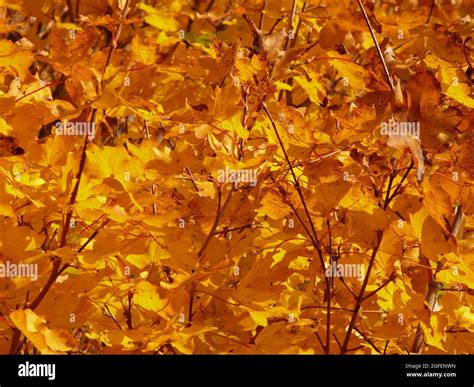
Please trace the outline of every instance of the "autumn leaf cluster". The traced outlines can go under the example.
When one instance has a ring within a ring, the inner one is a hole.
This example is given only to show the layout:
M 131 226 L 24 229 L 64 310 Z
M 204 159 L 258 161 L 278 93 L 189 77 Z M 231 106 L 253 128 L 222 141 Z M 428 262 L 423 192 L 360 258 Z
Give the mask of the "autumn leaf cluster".
M 271 354 L 330 354 L 474 353 L 474 156 L 472 0 L 202 0 L 0 0 L 0 264 L 38 268 L 38 281 L 20 275 L 0 277 L 0 353 Z M 420 136 L 384 134 L 380 128 L 387 123 L 415 123 Z M 58 129 L 69 126 L 93 129 L 85 134 Z

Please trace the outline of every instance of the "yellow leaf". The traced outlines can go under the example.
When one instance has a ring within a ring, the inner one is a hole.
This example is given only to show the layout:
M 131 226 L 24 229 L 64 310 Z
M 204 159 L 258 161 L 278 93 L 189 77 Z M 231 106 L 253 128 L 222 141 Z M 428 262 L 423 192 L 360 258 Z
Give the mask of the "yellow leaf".
M 170 16 L 165 15 L 161 10 L 161 12 L 154 8 L 150 6 L 143 3 L 140 3 L 138 6 L 139 9 L 144 10 L 147 14 L 145 17 L 145 22 L 163 31 L 170 32 L 177 31 L 179 28 L 179 23 L 175 19 Z
M 361 66 L 346 60 L 335 59 L 330 61 L 331 65 L 336 69 L 343 79 L 342 84 L 350 87 L 358 89 L 366 89 L 364 78 L 366 77 L 366 70 Z M 335 52 L 330 52 L 328 56 L 340 57 L 340 55 Z
M 273 219 L 277 220 L 283 218 L 291 213 L 291 209 L 288 204 L 284 203 L 278 193 L 273 191 L 269 191 L 263 198 L 261 202 L 261 207 L 257 211 L 259 216 L 267 216 Z
M 222 129 L 224 129 L 230 132 L 234 132 L 238 134 L 238 136 L 244 139 L 248 139 L 249 133 L 243 126 L 241 122 L 241 114 L 239 113 L 233 116 L 233 117 L 222 122 L 221 125 Z
M 19 76 L 22 81 L 27 74 L 28 70 L 34 59 L 33 54 L 27 51 L 21 50 L 13 43 L 7 40 L 0 40 L 0 68 L 6 68 L 10 71 Z
M 136 289 L 136 293 L 133 299 L 135 304 L 139 306 L 148 311 L 157 312 L 165 308 L 168 303 L 168 301 L 161 298 L 157 291 L 157 287 L 153 285 L 147 281 L 142 281 L 137 284 Z
M 196 181 L 195 183 L 199 189 L 198 193 L 200 197 L 207 197 L 214 198 L 216 193 L 215 186 L 213 182 L 203 181 L 205 182 L 200 181 Z
M 131 45 L 131 56 L 133 61 L 147 65 L 151 65 L 157 63 L 156 44 L 152 38 L 146 37 L 148 38 L 141 39 L 137 34 L 133 39 Z
M 295 76 L 293 79 L 302 87 L 308 96 L 311 101 L 312 102 L 319 105 L 321 103 L 324 89 L 315 76 L 309 81 L 303 76 Z
M 32 343 L 42 354 L 57 354 L 64 353 L 72 349 L 74 345 L 71 345 L 74 341 L 72 337 L 63 330 L 52 330 L 47 327 L 45 319 L 35 314 L 32 310 L 28 309 L 23 310 L 19 309 L 14 311 L 10 315 L 11 320 L 16 326 Z
M 435 347 L 445 352 L 443 343 L 446 337 L 446 333 L 444 331 L 447 320 L 445 316 L 441 316 L 434 313 L 430 318 L 430 327 L 425 327 L 424 330 L 425 336 L 425 340 L 427 344 Z
M 267 317 L 266 319 L 267 312 L 253 311 L 249 311 L 249 313 L 252 318 L 257 324 L 257 325 L 265 327 L 266 325 L 267 327 Z

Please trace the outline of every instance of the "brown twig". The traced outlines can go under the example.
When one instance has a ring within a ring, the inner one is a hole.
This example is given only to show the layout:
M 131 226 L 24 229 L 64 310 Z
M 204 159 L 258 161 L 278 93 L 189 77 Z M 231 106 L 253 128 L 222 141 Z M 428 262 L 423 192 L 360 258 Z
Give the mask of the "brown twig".
M 362 0 L 358 0 L 358 3 L 370 32 L 373 41 L 375 45 L 383 66 L 391 91 L 394 92 L 395 89 L 392 77 L 391 76 L 385 61 L 384 57 L 377 40 L 375 34 L 375 33 L 372 27 L 367 14 L 363 5 Z
M 381 230 L 377 230 L 377 239 L 371 255 L 368 268 L 362 286 L 356 299 L 356 303 L 354 309 L 345 337 L 343 345 L 342 344 L 341 354 L 346 353 L 351 336 L 353 330 L 362 304 L 366 299 L 373 295 L 395 278 L 394 274 L 373 292 L 372 292 L 365 296 L 365 292 L 369 279 L 378 252 L 380 248 L 384 232 Z M 385 210 L 387 210 L 389 204 L 399 192 L 403 183 L 406 179 L 414 163 L 412 162 L 392 194 L 390 195 L 391 188 L 396 175 L 393 173 L 391 174 L 384 203 L 379 205 Z
M 215 232 L 219 224 L 220 217 L 227 207 L 231 199 L 233 194 L 236 189 L 236 185 L 233 185 L 227 197 L 221 207 L 222 197 L 222 192 L 219 187 L 218 194 L 218 207 L 214 221 L 208 234 L 203 244 L 197 254 L 199 259 L 197 266 L 200 265 L 204 256 L 204 253 L 215 234 Z M 188 309 L 188 321 L 191 322 L 192 320 L 193 306 L 196 289 L 199 282 L 200 281 L 196 281 L 191 284 L 190 289 L 190 295 Z
M 373 291 L 371 292 L 367 295 L 363 297 L 362 301 L 364 301 L 366 300 L 377 293 L 391 282 L 396 278 L 396 274 L 394 273 L 392 273 L 390 277 L 386 280 L 379 286 Z
M 269 118 L 277 138 L 281 148 L 290 170 L 293 180 L 293 184 L 299 196 L 310 225 L 312 233 L 313 233 L 314 239 L 318 245 L 317 250 L 321 252 L 321 258 L 322 256 L 322 252 L 320 247 L 318 238 L 316 230 L 308 209 L 306 202 L 302 193 L 298 178 L 297 178 L 288 155 L 284 146 L 280 135 L 272 117 L 265 103 L 261 103 L 263 108 Z
M 216 231 L 212 234 L 214 235 L 223 234 L 230 232 L 237 231 L 249 228 L 251 228 L 255 225 L 252 223 L 250 223 L 243 226 L 236 227 L 232 228 L 225 229 L 220 231 Z
M 285 149 L 283 142 L 273 119 L 265 103 L 261 103 L 263 108 L 269 118 L 285 158 L 293 179 L 293 184 L 297 192 L 304 209 L 306 216 L 311 228 L 311 232 L 307 227 L 305 223 L 298 214 L 295 208 L 291 204 L 293 211 L 300 221 L 302 225 L 306 230 L 315 249 L 317 251 L 322 270 L 324 273 L 324 260 L 322 252 L 321 245 L 318 238 L 317 233 L 308 208 L 301 189 L 298 178 L 297 178 L 288 155 Z M 325 278 L 326 288 L 327 290 L 328 282 L 326 277 Z
M 435 4 L 435 0 L 432 0 L 431 7 L 430 5 L 430 10 L 426 21 L 425 24 L 428 24 L 431 18 L 434 8 Z
M 314 331 L 315 335 L 317 338 L 321 346 L 324 351 L 326 350 L 325 347 L 324 343 L 323 343 L 321 338 L 318 332 L 316 331 Z
M 328 278 L 328 283 L 326 295 L 327 299 L 326 320 L 326 340 L 325 353 L 330 355 L 330 340 L 331 328 L 330 330 L 331 324 L 331 301 L 333 282 L 333 277 Z M 330 260 L 329 264 L 332 265 L 332 259 L 333 261 L 332 252 L 332 239 L 330 223 L 329 219 L 326 219 L 326 223 L 328 231 L 329 246 L 330 256 Z
M 212 226 L 203 244 L 198 252 L 198 257 L 201 259 L 211 240 L 218 226 L 220 218 L 222 214 L 225 210 L 229 203 L 235 190 L 235 185 L 233 185 L 229 193 L 222 206 L 221 207 L 222 196 L 222 192 L 220 188 L 218 191 L 218 209 Z
M 124 25 L 120 22 L 117 27 L 114 33 L 113 34 L 112 45 L 110 46 L 106 61 L 103 70 L 100 83 L 100 86 L 102 86 L 103 79 L 107 68 L 110 63 L 113 53 L 117 47 L 123 26 Z M 130 10 L 130 0 L 127 0 L 125 5 L 121 13 L 120 17 L 122 20 L 126 18 Z
M 399 192 L 402 186 L 402 185 L 408 176 L 410 172 L 413 168 L 414 167 L 414 163 L 412 159 L 410 163 L 410 164 L 402 178 L 397 186 L 393 192 L 388 198 L 389 204 Z
M 78 16 L 79 16 L 80 2 L 80 0 L 76 0 L 75 15 Z
M 341 350 L 341 354 L 346 353 L 352 332 L 354 328 L 364 297 L 365 290 L 368 284 L 370 275 L 375 262 L 375 260 L 383 238 L 383 231 L 377 229 L 377 240 L 375 245 L 373 249 L 368 268 L 362 285 L 358 296 L 356 300 L 356 304 L 349 324 Z
M 76 251 L 81 252 L 87 247 L 87 246 L 97 235 L 100 229 L 101 229 L 110 222 L 110 219 L 106 219 L 105 221 L 101 223 L 81 247 Z
M 76 182 L 72 192 L 70 199 L 68 203 L 70 207 L 75 203 L 79 190 L 80 183 L 83 172 L 85 166 L 86 156 L 86 152 L 88 141 L 87 135 L 84 138 L 84 143 L 82 149 L 81 157 L 79 165 L 79 169 L 76 178 Z M 66 215 L 66 218 L 62 230 L 60 240 L 60 247 L 64 247 L 66 244 L 66 240 L 68 232 L 70 227 L 70 223 L 72 218 L 73 210 L 69 209 Z M 92 116 L 95 116 L 94 112 Z
M 267 0 L 264 0 L 261 11 L 260 16 L 258 27 L 259 30 L 262 30 L 264 22 L 264 18 L 267 5 Z
M 367 335 L 355 326 L 354 329 L 354 330 L 360 334 L 363 338 L 377 353 L 382 354 L 382 353 L 373 342 L 370 338 L 367 337 Z
M 75 21 L 74 9 L 72 4 L 72 0 L 67 0 L 68 13 L 69 17 L 71 23 L 74 23 Z
M 311 228 L 311 233 L 305 223 L 299 215 L 293 205 L 289 203 L 295 214 L 298 218 L 303 227 L 307 233 L 317 253 L 324 279 L 325 285 L 325 293 L 326 297 L 330 298 L 330 284 L 328 278 L 324 275 L 325 269 L 324 260 L 321 245 L 311 216 L 308 208 L 297 177 L 295 173 L 291 162 L 285 148 L 282 140 L 275 123 L 265 103 L 263 101 L 262 107 L 269 119 L 285 158 L 293 179 L 293 183 L 294 187 L 297 192 L 304 209 L 306 216 Z M 307 290 L 312 290 L 316 280 L 316 273 L 311 278 L 311 280 Z M 326 354 L 328 352 L 328 347 L 324 346 Z M 329 347 L 329 338 L 327 338 L 328 342 L 327 344 Z
M 461 229 L 462 231 L 462 225 L 464 217 L 464 214 L 462 204 L 459 204 L 456 208 L 455 213 L 455 217 L 451 226 L 451 233 L 455 238 L 462 234 Z

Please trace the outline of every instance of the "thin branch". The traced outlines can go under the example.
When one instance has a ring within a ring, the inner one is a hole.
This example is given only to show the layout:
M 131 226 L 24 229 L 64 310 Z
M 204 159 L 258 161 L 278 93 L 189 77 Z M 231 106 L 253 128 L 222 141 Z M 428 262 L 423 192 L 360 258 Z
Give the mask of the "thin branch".
M 282 20 L 282 18 L 278 18 L 274 23 L 270 29 L 267 33 L 268 35 L 272 34 L 275 29 L 277 26 Z
M 263 42 L 263 35 L 262 33 L 255 24 L 255 22 L 246 14 L 243 15 L 243 16 L 247 23 L 253 36 L 253 45 L 258 47 L 260 50 L 264 47 Z
M 305 223 L 301 218 L 292 204 L 288 200 L 288 203 L 304 228 L 308 235 L 317 253 L 323 275 L 325 286 L 325 294 L 328 295 L 330 286 L 328 278 L 324 275 L 325 269 L 323 254 L 316 230 L 300 186 L 299 181 L 295 173 L 288 155 L 286 151 L 282 140 L 275 123 L 264 101 L 262 103 L 262 107 L 266 113 L 270 121 L 275 133 L 293 178 L 293 184 L 302 204 L 307 218 L 311 228 L 312 234 L 307 228 Z M 316 269 L 312 276 L 307 290 L 311 292 L 316 282 Z M 310 266 L 310 271 L 312 271 L 312 262 Z
M 148 120 L 146 119 L 144 119 L 144 125 L 146 138 L 150 138 L 151 136 L 149 130 L 148 124 Z M 157 213 L 157 205 L 155 200 L 152 205 L 152 211 L 153 215 L 156 215 Z M 156 186 L 157 185 L 153 184 L 151 186 L 151 191 L 153 196 L 157 195 L 156 194 Z
M 390 194 L 393 182 L 395 178 L 396 174 L 397 173 L 393 173 L 391 174 L 390 174 L 388 187 L 386 193 L 383 209 L 386 210 L 390 202 L 389 201 Z
M 217 229 L 221 215 L 225 210 L 229 203 L 235 190 L 235 186 L 233 184 L 232 188 L 224 202 L 221 208 L 222 194 L 221 188 L 218 191 L 218 207 L 214 221 L 208 234 L 203 244 L 198 252 L 198 257 L 201 259 L 211 240 Z
M 358 316 L 364 296 L 365 290 L 368 284 L 370 275 L 375 262 L 376 257 L 382 242 L 383 236 L 383 230 L 377 230 L 377 239 L 376 244 L 373 249 L 366 275 L 358 296 L 356 300 L 356 304 L 346 334 L 342 348 L 341 355 L 348 351 L 348 346 L 351 336 L 353 330 Z
M 186 164 L 185 169 L 185 170 L 189 177 L 191 182 L 197 193 L 199 193 L 199 189 L 197 185 L 196 184 L 195 179 L 189 167 Z M 167 142 L 171 149 L 173 150 L 175 149 L 175 145 L 171 140 L 167 140 Z M 163 125 L 162 128 L 164 131 Z
M 384 57 L 377 40 L 373 29 L 371 25 L 368 17 L 364 7 L 362 3 L 362 0 L 358 0 L 359 7 L 360 7 L 367 25 L 369 29 L 373 41 L 375 45 L 380 58 L 382 62 L 385 73 L 388 80 L 391 91 L 394 92 L 395 88 L 392 77 L 391 76 L 385 61 Z
M 359 349 L 361 349 L 364 347 L 361 345 L 358 346 L 353 348 L 346 349 L 346 352 L 350 352 L 355 351 Z
M 195 293 L 197 284 L 198 283 L 194 282 L 192 283 L 191 283 L 189 295 L 188 314 L 188 320 L 190 324 L 192 321 L 193 312 L 193 308 Z
M 320 336 L 317 331 L 314 331 L 315 335 L 317 338 L 321 346 L 324 351 L 326 350 L 325 347 L 325 346 L 322 341 Z
M 72 0 L 66 0 L 68 9 L 69 18 L 71 23 L 75 23 L 75 19 L 74 10 L 72 3 Z
M 258 26 L 259 31 L 260 30 L 262 30 L 264 22 L 264 18 L 266 10 L 267 4 L 267 0 L 264 0 L 260 14 L 260 18 Z
M 50 288 L 56 280 L 60 273 L 61 258 L 56 256 L 53 256 L 53 266 L 52 271 L 49 278 L 47 282 L 38 295 L 33 301 L 30 306 L 30 310 L 35 310 L 42 301 L 46 295 Z
M 342 348 L 341 344 L 339 340 L 335 334 L 331 335 L 333 336 L 335 340 L 339 347 L 340 350 Z
M 293 184 L 299 196 L 313 233 L 314 239 L 318 245 L 317 247 L 318 253 L 321 251 L 317 234 L 316 230 L 308 209 L 306 202 L 302 193 L 298 178 L 297 178 L 288 155 L 283 144 L 283 142 L 277 128 L 271 115 L 265 103 L 261 103 L 263 108 L 269 118 L 277 138 L 281 148 L 290 170 L 291 174 L 293 178 Z M 322 259 L 322 251 L 320 254 Z
M 394 273 L 392 273 L 390 277 L 374 290 L 367 295 L 363 297 L 362 301 L 364 301 L 374 295 L 386 286 L 396 278 L 396 274 Z
M 124 25 L 120 22 L 117 27 L 114 33 L 113 34 L 112 45 L 110 46 L 106 61 L 103 69 L 101 79 L 100 86 L 102 86 L 103 79 L 107 68 L 110 63 L 113 53 L 117 47 L 123 26 Z M 126 18 L 130 10 L 130 0 L 127 0 L 122 12 L 121 13 L 120 18 L 122 19 Z
M 326 345 L 325 350 L 326 354 L 330 354 L 330 334 L 331 328 L 330 330 L 331 324 L 331 296 L 333 284 L 333 276 L 328 280 L 328 284 L 326 294 L 327 299 L 326 320 Z M 331 232 L 330 223 L 329 219 L 326 219 L 326 223 L 328 230 L 330 258 L 330 264 L 332 264 L 332 239 Z
M 198 266 L 200 265 L 204 256 L 204 253 L 215 234 L 215 232 L 219 224 L 220 217 L 227 207 L 231 199 L 233 194 L 236 189 L 236 185 L 233 185 L 232 188 L 224 202 L 221 207 L 222 196 L 222 192 L 220 188 L 218 191 L 218 207 L 214 221 L 214 222 L 203 244 L 198 252 Z M 199 281 L 196 281 L 191 284 L 190 291 L 190 295 L 188 309 L 188 321 L 191 322 L 192 321 L 193 307 L 194 299 L 197 285 Z
M 328 307 L 325 305 L 307 305 L 309 306 L 305 306 L 301 307 L 301 310 L 310 309 L 325 309 Z M 339 310 L 351 313 L 355 312 L 354 311 L 354 310 L 346 308 L 340 307 L 334 307 L 334 306 L 329 309 L 334 310 Z
M 106 219 L 105 221 L 101 223 L 86 241 L 77 251 L 80 252 L 82 252 L 87 246 L 97 235 L 100 229 L 101 229 L 110 222 L 110 219 Z
M 103 315 L 107 317 L 112 319 L 121 331 L 122 330 L 123 330 L 122 326 L 120 325 L 114 316 L 111 312 L 109 307 L 106 303 L 102 309 L 102 311 Z M 107 312 L 106 314 L 104 311 L 105 309 Z
M 133 294 L 134 293 L 130 292 L 128 294 L 128 303 L 127 307 L 124 311 L 124 313 L 126 320 L 127 327 L 130 331 L 131 330 L 133 329 L 132 316 L 133 295 Z
M 81 159 L 80 158 L 79 168 L 78 172 L 76 176 L 76 183 L 74 187 L 68 204 L 71 206 L 75 203 L 79 191 L 79 187 L 85 165 L 86 157 L 86 152 L 88 141 L 87 135 L 84 138 L 84 144 L 82 148 Z M 66 215 L 65 221 L 62 230 L 60 240 L 60 247 L 64 247 L 67 241 L 66 240 L 68 232 L 70 227 L 70 223 L 72 218 L 73 210 L 69 209 Z M 95 114 L 92 115 L 95 116 Z
M 231 228 L 225 229 L 221 231 L 216 231 L 212 234 L 214 235 L 217 235 L 230 232 L 237 231 L 249 228 L 251 228 L 255 225 L 252 223 L 251 223 L 243 226 Z
M 370 346 L 375 349 L 377 353 L 382 354 L 382 353 L 371 340 L 371 339 L 366 336 L 361 330 L 356 327 L 354 327 L 354 330 L 359 333 Z
M 288 202 L 289 207 L 290 207 L 295 215 L 298 219 L 303 228 L 310 239 L 313 246 L 317 244 L 317 242 L 315 241 L 313 236 L 303 219 L 302 219 L 300 214 L 299 214 L 294 206 L 291 202 Z M 324 267 L 324 263 L 323 261 L 323 265 Z
M 324 56 L 322 57 L 314 56 L 310 58 L 293 64 L 288 67 L 292 70 L 298 67 L 309 64 L 315 61 L 326 60 L 339 60 L 349 62 L 362 68 L 365 67 L 361 65 L 348 58 L 342 57 L 334 57 Z
M 435 0 L 432 0 L 431 7 L 430 5 L 430 10 L 426 21 L 425 24 L 428 24 L 431 18 L 434 8 L 435 4 Z
M 352 290 L 347 284 L 344 279 L 344 277 L 339 277 L 339 279 L 345 286 L 349 291 L 354 298 L 356 298 L 357 297 L 355 293 Z
M 403 176 L 401 180 L 395 189 L 392 194 L 388 199 L 388 200 L 390 203 L 393 199 L 399 192 L 402 186 L 402 185 L 408 176 L 411 170 L 413 169 L 414 165 L 414 163 L 412 159 L 408 168 Z
M 461 204 L 459 204 L 456 208 L 455 213 L 455 217 L 451 226 L 451 233 L 455 238 L 462 234 L 461 232 L 464 215 L 463 208 Z
M 372 253 L 369 263 L 368 269 L 358 296 L 356 300 L 356 304 L 349 325 L 344 341 L 341 351 L 341 355 L 349 351 L 347 348 L 349 343 L 352 332 L 355 326 L 356 321 L 361 307 L 362 302 L 367 298 L 364 295 L 374 263 L 382 241 L 383 237 L 383 231 L 378 229 L 377 234 L 377 241 Z M 388 206 L 389 202 L 394 196 L 398 192 L 394 192 L 394 195 L 390 196 L 386 195 L 386 200 L 383 206 L 385 210 Z M 409 168 L 402 179 L 404 181 L 409 172 L 410 168 Z M 417 329 L 422 332 L 420 324 Z M 398 191 L 398 188 L 401 187 L 401 182 L 395 191 Z M 390 182 L 388 191 L 390 191 Z M 418 337 L 418 331 L 417 334 Z M 414 345 L 415 348 L 415 342 Z

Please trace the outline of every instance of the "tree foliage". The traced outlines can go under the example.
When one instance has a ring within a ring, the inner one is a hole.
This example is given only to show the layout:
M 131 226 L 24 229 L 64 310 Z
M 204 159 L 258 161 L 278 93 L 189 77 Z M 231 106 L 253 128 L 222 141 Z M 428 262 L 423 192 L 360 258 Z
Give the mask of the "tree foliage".
M 313 0 L 0 0 L 0 260 L 5 273 L 0 280 L 0 353 L 185 353 L 331 354 L 474 353 L 474 190 L 472 62 L 472 0 L 341 0 L 335 1 Z M 13 265 L 38 268 L 38 281 L 8 271 Z M 409 123 L 420 135 L 402 135 L 401 128 Z

